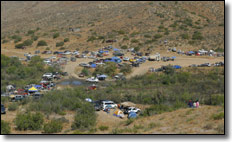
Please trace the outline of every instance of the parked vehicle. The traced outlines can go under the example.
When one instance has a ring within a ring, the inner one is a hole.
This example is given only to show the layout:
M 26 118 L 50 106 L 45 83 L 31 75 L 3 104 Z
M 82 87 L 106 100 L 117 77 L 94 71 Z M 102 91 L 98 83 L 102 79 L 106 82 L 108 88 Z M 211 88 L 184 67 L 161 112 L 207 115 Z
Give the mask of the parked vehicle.
M 44 77 L 51 78 L 53 77 L 53 74 L 51 73 L 46 73 L 42 76 Z
M 206 63 L 199 65 L 199 67 L 210 67 L 212 65 L 209 63 Z
M 90 65 L 86 63 L 80 63 L 79 66 L 86 67 L 90 67 Z
M 79 77 L 84 77 L 84 75 L 85 74 L 81 73 L 80 72 Z
M 1 114 L 6 114 L 5 107 L 2 103 L 1 106 Z
M 101 106 L 103 110 L 107 108 L 113 108 L 113 109 L 117 107 L 117 103 L 116 105 L 113 101 L 102 101 L 101 104 Z
M 89 78 L 86 79 L 87 82 L 91 82 L 98 83 L 99 81 L 97 78 L 93 77 Z
M 115 56 L 124 56 L 124 54 L 119 52 L 116 52 L 112 54 Z
M 24 95 L 10 95 L 10 101 L 15 102 L 23 100 L 25 97 Z
M 193 64 L 191 65 L 188 66 L 190 67 L 197 67 L 199 65 Z
M 33 99 L 36 100 L 37 100 L 44 96 L 45 95 L 38 93 L 40 92 L 35 92 L 37 93 L 33 94 Z
M 142 111 L 138 108 L 134 107 L 127 107 L 125 108 L 124 109 L 124 114 L 130 114 L 128 113 L 133 112 L 138 113 Z
M 124 61 L 128 61 L 131 60 L 127 57 L 124 57 L 123 60 Z

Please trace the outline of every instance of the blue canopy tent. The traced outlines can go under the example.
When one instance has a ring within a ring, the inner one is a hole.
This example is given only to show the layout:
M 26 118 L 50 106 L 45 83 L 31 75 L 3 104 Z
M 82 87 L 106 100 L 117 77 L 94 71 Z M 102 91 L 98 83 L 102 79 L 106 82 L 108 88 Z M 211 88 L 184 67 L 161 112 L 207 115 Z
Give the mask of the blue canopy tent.
M 99 75 L 98 77 L 102 78 L 106 78 L 108 76 L 106 75 L 102 74 L 104 75 Z
M 119 49 L 115 48 L 114 47 L 113 51 L 121 51 Z
M 91 67 L 92 68 L 96 68 L 96 64 L 91 64 L 90 68 Z
M 42 85 L 36 85 L 33 87 L 37 88 L 37 89 L 42 87 Z
M 182 67 L 179 65 L 174 65 L 173 68 L 177 69 L 181 69 Z
M 194 54 L 194 52 L 192 51 L 187 52 L 190 54 Z
M 136 118 L 137 116 L 138 115 L 134 112 L 130 112 L 128 115 L 128 119 L 132 118 Z
M 102 50 L 100 50 L 99 53 L 101 53 L 101 54 L 105 52 Z
M 170 58 L 175 59 L 176 59 L 176 56 L 174 56 Z

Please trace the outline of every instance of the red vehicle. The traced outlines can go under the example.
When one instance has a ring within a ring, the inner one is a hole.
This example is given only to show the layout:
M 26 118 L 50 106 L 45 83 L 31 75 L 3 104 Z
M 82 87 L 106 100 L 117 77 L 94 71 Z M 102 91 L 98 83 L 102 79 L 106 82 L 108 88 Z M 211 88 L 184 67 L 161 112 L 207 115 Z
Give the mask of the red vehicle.
M 96 90 L 97 89 L 96 85 L 92 84 L 94 85 L 89 86 L 88 89 L 89 90 Z

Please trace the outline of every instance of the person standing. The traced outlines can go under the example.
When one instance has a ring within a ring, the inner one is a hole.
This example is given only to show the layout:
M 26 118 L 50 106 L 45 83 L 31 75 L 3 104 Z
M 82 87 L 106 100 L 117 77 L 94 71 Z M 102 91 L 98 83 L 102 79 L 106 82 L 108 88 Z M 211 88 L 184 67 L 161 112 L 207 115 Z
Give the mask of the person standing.
M 192 100 L 189 100 L 188 105 L 191 109 L 193 106 Z
M 196 102 L 193 103 L 193 108 L 196 108 Z
M 197 99 L 196 104 L 196 108 L 199 108 L 199 101 Z

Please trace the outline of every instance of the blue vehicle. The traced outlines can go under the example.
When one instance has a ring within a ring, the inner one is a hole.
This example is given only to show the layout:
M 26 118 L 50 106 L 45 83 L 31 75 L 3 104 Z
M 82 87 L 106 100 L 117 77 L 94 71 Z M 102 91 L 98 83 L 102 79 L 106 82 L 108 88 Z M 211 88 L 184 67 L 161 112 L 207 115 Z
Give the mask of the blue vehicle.
M 1 114 L 6 114 L 5 108 L 3 104 L 1 104 Z

